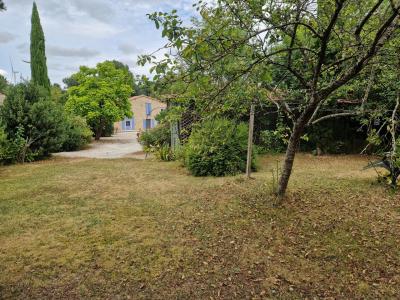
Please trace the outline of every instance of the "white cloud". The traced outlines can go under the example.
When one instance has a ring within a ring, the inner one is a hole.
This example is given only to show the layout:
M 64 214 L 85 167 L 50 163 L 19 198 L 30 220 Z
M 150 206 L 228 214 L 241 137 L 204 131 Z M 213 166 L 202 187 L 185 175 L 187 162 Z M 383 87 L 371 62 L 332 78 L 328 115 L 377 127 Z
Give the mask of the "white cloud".
M 5 76 L 9 75 L 8 74 L 8 72 L 2 69 L 0 69 L 0 75 Z
M 136 65 L 137 55 L 144 53 L 151 53 L 164 45 L 165 41 L 161 36 L 161 31 L 156 29 L 154 25 L 146 15 L 155 11 L 170 11 L 175 8 L 186 22 L 192 14 L 196 14 L 190 5 L 197 0 L 69 0 L 65 1 L 55 0 L 36 0 L 45 36 L 48 68 L 51 81 L 60 83 L 62 79 L 77 71 L 80 65 L 94 66 L 101 61 L 114 59 L 128 63 L 134 73 L 139 74 L 147 74 L 150 66 L 140 67 Z M 6 69 L 10 65 L 9 58 L 13 60 L 14 66 L 24 77 L 28 77 L 30 73 L 29 64 L 22 62 L 29 59 L 30 27 L 30 20 L 33 0 L 6 0 L 7 11 L 0 13 L 0 68 Z
M 100 52 L 96 50 L 85 48 L 67 48 L 56 46 L 49 46 L 47 49 L 47 53 L 49 56 L 62 57 L 79 57 L 86 58 L 96 56 L 100 54 Z
M 144 51 L 140 49 L 139 49 L 135 46 L 133 44 L 127 43 L 123 43 L 118 46 L 118 48 L 122 53 L 127 55 L 130 54 L 138 54 Z

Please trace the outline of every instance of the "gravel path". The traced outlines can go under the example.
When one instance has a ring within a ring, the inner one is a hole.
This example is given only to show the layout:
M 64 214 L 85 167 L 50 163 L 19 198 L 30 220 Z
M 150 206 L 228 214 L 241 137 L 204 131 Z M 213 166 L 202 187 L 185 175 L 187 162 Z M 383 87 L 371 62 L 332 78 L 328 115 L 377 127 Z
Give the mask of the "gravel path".
M 63 152 L 53 154 L 57 156 L 75 158 L 85 157 L 90 158 L 111 159 L 115 158 L 130 157 L 141 159 L 146 158 L 142 151 L 142 146 L 138 143 L 137 139 L 136 132 L 125 132 L 116 134 L 111 137 L 101 138 L 101 141 L 94 141 L 87 147 L 89 148 L 83 150 L 70 152 Z

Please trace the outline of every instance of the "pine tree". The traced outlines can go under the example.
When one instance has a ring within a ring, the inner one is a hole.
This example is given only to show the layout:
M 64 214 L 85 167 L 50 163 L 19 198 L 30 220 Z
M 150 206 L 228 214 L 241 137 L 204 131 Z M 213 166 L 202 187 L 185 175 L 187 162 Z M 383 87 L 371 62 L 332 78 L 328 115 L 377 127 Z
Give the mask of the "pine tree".
M 38 10 L 35 1 L 33 5 L 31 21 L 31 43 L 30 47 L 31 59 L 31 75 L 33 83 L 44 88 L 50 92 L 50 81 L 48 77 L 48 73 L 46 61 L 45 48 L 45 40 L 43 30 L 40 21 Z

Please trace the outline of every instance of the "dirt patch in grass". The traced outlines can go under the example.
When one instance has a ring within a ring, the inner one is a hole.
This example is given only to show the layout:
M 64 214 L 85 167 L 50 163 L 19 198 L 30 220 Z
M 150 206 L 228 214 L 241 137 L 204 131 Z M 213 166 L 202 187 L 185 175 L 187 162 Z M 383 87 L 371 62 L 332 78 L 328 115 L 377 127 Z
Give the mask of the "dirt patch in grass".
M 247 181 L 241 176 L 222 178 L 193 178 L 176 163 L 163 163 L 130 159 L 102 160 L 58 158 L 38 163 L 0 168 L 0 298 L 89 298 L 178 299 L 314 298 L 396 298 L 400 296 L 400 198 L 375 183 L 375 174 L 371 171 L 361 171 L 367 160 L 357 156 L 317 157 L 299 155 L 287 198 L 281 207 L 273 207 L 274 199 L 269 193 L 273 169 L 280 156 L 266 156 L 261 159 L 261 171 L 255 174 L 255 180 Z

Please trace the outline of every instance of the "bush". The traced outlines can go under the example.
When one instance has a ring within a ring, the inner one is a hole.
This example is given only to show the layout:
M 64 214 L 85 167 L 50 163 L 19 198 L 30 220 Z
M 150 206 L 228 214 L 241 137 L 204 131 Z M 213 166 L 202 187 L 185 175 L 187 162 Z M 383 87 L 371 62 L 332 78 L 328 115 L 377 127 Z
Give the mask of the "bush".
M 155 127 L 142 133 L 139 138 L 139 143 L 143 146 L 145 153 L 153 153 L 157 158 L 161 160 L 168 161 L 174 160 L 174 155 L 170 147 L 170 143 L 171 137 L 170 127 L 168 123 L 162 123 Z
M 16 135 L 13 140 L 8 139 L 7 135 L 5 132 L 3 127 L 0 127 L 0 165 L 11 164 L 16 162 L 23 163 L 26 161 L 33 161 L 35 156 L 30 150 L 27 141 L 23 137 L 23 127 L 18 127 Z
M 11 143 L 12 153 L 15 155 L 14 160 L 20 162 L 29 161 L 47 156 L 51 153 L 60 150 L 65 138 L 66 126 L 65 115 L 61 105 L 49 100 L 47 93 L 30 83 L 25 83 L 11 87 L 0 111 L 0 116 L 4 125 L 4 132 Z
M 185 156 L 184 163 L 193 175 L 198 176 L 221 176 L 232 175 L 244 172 L 246 168 L 247 154 L 248 126 L 244 123 L 238 124 L 226 119 L 218 119 L 205 122 L 199 127 L 194 129 L 185 148 Z M 252 168 L 255 169 L 255 156 L 253 153 Z
M 276 129 L 278 130 L 266 130 L 261 132 L 260 135 L 260 143 L 258 146 L 259 151 L 265 153 L 281 153 L 285 151 L 286 150 L 285 137 L 287 136 L 283 136 L 284 133 L 280 130 Z
M 30 150 L 39 158 L 47 157 L 52 153 L 60 151 L 65 139 L 67 124 L 66 118 L 62 106 L 49 100 L 44 100 L 34 103 L 32 106 L 28 116 L 30 120 L 30 124 L 28 126 L 24 126 L 24 136 L 29 143 Z
M 62 148 L 63 151 L 73 151 L 82 149 L 86 145 L 91 141 L 93 134 L 88 125 L 87 124 L 85 119 L 79 116 L 67 115 L 66 120 L 67 122 L 65 138 Z
M 15 156 L 13 152 L 13 146 L 11 142 L 8 139 L 3 127 L 0 127 L 0 164 L 4 164 L 13 163 L 15 160 Z

